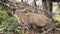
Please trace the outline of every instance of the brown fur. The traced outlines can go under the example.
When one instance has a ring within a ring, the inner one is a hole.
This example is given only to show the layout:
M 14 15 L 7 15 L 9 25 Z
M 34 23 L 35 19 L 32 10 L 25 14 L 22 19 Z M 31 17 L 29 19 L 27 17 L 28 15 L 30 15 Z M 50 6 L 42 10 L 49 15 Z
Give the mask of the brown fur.
M 23 19 L 24 23 L 31 24 L 35 24 L 37 26 L 41 27 L 48 26 L 49 27 L 51 25 L 52 21 L 51 19 L 43 15 L 35 13 L 21 13 L 20 16 L 21 19 Z

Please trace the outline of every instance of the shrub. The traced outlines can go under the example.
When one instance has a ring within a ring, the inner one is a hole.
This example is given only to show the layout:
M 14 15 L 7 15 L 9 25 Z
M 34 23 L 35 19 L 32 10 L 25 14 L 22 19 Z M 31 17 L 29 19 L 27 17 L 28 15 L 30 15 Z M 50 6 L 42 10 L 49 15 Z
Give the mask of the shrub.
M 60 7 L 58 7 L 54 10 L 56 10 L 56 12 L 60 13 Z
M 7 33 L 9 33 L 6 31 L 14 31 L 18 28 L 17 24 L 18 26 L 17 21 L 18 20 L 14 18 L 9 16 L 7 12 L 5 11 L 1 11 L 0 9 L 0 24 L 1 28 L 0 29 L 2 29 L 2 32 Z
M 60 28 L 60 15 L 56 15 L 55 18 L 55 22 L 56 20 L 55 26 Z

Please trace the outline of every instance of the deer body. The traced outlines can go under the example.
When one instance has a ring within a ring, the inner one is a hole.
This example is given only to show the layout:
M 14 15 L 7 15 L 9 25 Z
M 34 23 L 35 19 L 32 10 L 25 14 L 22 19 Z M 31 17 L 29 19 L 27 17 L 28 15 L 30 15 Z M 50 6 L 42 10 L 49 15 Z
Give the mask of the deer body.
M 37 26 L 42 27 L 47 26 L 49 27 L 51 25 L 52 21 L 51 23 L 52 20 L 45 16 L 40 14 L 34 13 L 20 13 L 20 16 L 19 16 L 24 23 L 29 24 L 35 24 Z M 49 25 L 49 26 L 48 26 L 48 25 Z

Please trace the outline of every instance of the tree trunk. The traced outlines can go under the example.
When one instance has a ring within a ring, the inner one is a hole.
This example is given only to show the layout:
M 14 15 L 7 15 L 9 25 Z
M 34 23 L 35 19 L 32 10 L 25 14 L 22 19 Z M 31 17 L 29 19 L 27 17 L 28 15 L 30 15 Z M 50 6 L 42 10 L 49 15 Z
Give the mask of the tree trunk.
M 46 0 L 42 0 L 42 1 L 43 10 L 46 16 L 47 11 L 48 7 L 47 9 L 47 4 Z
M 47 16 L 50 18 L 52 18 L 52 1 L 50 0 L 45 0 L 47 1 L 47 5 L 48 9 L 47 12 Z
M 52 1 L 50 0 L 42 0 L 43 10 L 45 14 L 47 17 L 52 18 L 52 14 L 51 16 L 52 12 Z
M 20 1 L 23 3 L 23 0 Z
M 35 9 L 34 12 L 37 13 L 37 7 L 36 0 L 34 0 L 34 2 L 33 3 L 35 8 L 33 9 Z
M 36 4 L 36 0 L 34 0 L 34 4 L 35 8 L 37 5 Z
M 58 3 L 58 7 L 60 8 L 60 2 L 56 2 Z

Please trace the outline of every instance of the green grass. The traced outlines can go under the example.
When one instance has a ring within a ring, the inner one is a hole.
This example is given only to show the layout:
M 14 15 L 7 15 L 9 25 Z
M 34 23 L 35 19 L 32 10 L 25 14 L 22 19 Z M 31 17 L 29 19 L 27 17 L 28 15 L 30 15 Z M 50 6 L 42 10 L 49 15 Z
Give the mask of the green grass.
M 56 15 L 54 20 L 56 21 L 55 24 L 55 26 L 60 28 L 60 15 Z
M 60 8 L 58 7 L 57 6 L 56 11 L 60 13 Z
M 7 12 L 8 11 L 1 11 L 0 9 L 0 24 L 2 31 L 7 33 L 6 30 L 8 31 L 11 30 L 12 31 L 17 29 L 18 28 L 17 24 L 18 26 L 17 22 L 18 24 L 17 19 L 14 18 L 9 16 Z

